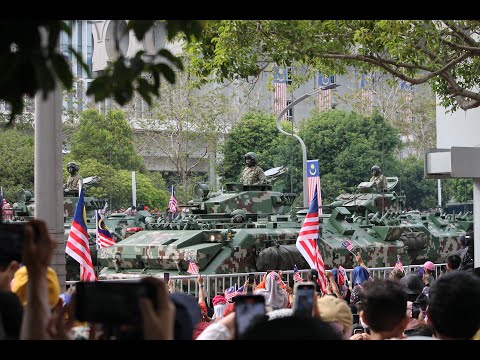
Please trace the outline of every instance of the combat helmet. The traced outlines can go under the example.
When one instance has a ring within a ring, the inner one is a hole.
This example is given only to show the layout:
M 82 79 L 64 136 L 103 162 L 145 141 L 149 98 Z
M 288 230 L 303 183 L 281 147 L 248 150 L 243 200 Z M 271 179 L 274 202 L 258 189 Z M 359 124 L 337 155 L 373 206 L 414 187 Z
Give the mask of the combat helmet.
M 240 209 L 237 209 L 231 212 L 231 216 L 232 222 L 237 223 L 241 223 L 245 221 L 246 219 L 246 214 L 244 210 Z
M 374 165 L 373 167 L 372 165 L 371 172 L 372 173 L 376 173 L 380 174 L 381 173 L 381 169 L 378 165 Z
M 257 155 L 253 152 L 249 152 L 244 155 L 245 160 L 246 159 L 249 158 L 253 160 L 253 163 L 256 163 L 257 159 Z
M 67 170 L 69 167 L 73 167 L 77 172 L 79 169 L 79 165 L 74 161 L 70 161 L 72 162 L 67 163 Z

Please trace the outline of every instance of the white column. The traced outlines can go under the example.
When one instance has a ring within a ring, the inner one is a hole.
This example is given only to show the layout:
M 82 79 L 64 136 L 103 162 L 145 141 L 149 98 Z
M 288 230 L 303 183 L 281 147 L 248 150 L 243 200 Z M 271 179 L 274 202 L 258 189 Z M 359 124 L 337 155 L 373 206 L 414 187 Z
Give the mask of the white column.
M 474 267 L 480 267 L 480 178 L 473 178 L 473 205 L 474 227 Z
M 132 171 L 132 206 L 137 206 L 136 188 L 136 175 L 135 171 Z M 143 210 L 142 208 L 141 210 Z
M 60 84 L 56 82 L 56 89 L 49 94 L 45 100 L 40 90 L 35 97 L 35 141 L 34 176 L 35 218 L 44 220 L 47 224 L 50 233 L 57 243 L 51 265 L 57 273 L 59 279 L 61 291 L 65 291 L 66 279 L 65 256 L 63 188 L 62 157 L 62 122 L 61 118 L 62 110 L 62 92 Z
M 63 188 L 62 157 L 62 123 L 61 119 L 62 105 L 62 92 L 58 83 L 55 91 L 51 92 L 45 101 L 41 92 L 35 96 L 35 146 L 34 175 L 35 185 L 34 189 L 35 205 L 35 217 L 46 222 L 50 233 L 58 243 L 51 264 L 57 273 L 60 283 L 61 291 L 65 290 L 66 279 L 65 256 Z
M 437 203 L 439 208 L 443 207 L 442 206 L 442 194 L 441 179 L 438 179 L 437 182 L 438 199 L 438 203 Z

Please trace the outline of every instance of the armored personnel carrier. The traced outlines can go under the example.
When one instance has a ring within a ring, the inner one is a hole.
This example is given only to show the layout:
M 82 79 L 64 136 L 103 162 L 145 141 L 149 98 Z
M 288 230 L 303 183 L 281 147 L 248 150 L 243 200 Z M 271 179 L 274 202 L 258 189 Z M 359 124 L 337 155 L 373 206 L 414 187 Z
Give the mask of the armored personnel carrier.
M 458 237 L 473 227 L 473 214 L 460 214 L 455 217 L 438 211 L 434 213 L 421 213 L 417 211 L 404 211 L 405 196 L 399 195 L 393 190 L 399 179 L 395 177 L 387 177 L 387 192 L 377 192 L 374 182 L 361 182 L 357 188 L 360 192 L 353 194 L 342 194 L 336 198 L 334 202 L 323 208 L 331 210 L 331 214 L 320 215 L 320 222 L 321 240 L 319 244 L 325 264 L 348 267 L 352 267 L 356 265 L 353 254 L 345 249 L 342 244 L 346 239 L 352 243 L 354 253 L 359 252 L 368 267 L 377 267 L 394 266 L 399 254 L 404 265 L 420 264 L 428 260 L 435 262 L 441 262 L 445 261 L 446 256 L 460 247 Z
M 183 218 L 179 215 L 173 222 L 162 218 L 156 220 L 145 218 L 145 229 L 134 234 L 112 246 L 99 250 L 98 257 L 99 263 L 104 267 L 99 274 L 99 279 L 134 277 L 148 275 L 159 275 L 167 271 L 172 275 L 185 274 L 190 260 L 196 261 L 202 274 L 228 273 L 257 271 L 271 265 L 272 256 L 262 251 L 271 247 L 281 249 L 276 255 L 287 252 L 292 255 L 288 263 L 284 263 L 285 256 L 277 257 L 278 264 L 274 269 L 291 269 L 295 263 L 299 266 L 308 267 L 294 245 L 301 226 L 301 221 L 289 213 L 296 194 L 291 194 L 272 191 L 272 185 L 247 185 L 236 183 L 227 183 L 224 191 L 217 193 L 210 193 L 210 189 L 204 184 L 198 184 L 195 189 L 196 197 L 188 203 L 189 215 Z
M 113 246 L 99 250 L 98 261 L 103 268 L 98 279 L 123 278 L 161 274 L 167 271 L 173 275 L 185 274 L 190 260 L 196 261 L 202 274 L 249 272 L 272 269 L 291 270 L 296 263 L 299 268 L 309 267 L 294 245 L 308 209 L 296 211 L 290 208 L 296 195 L 272 191 L 272 185 L 248 185 L 229 183 L 222 192 L 212 194 L 206 185 L 198 184 L 196 188 L 196 198 L 189 202 L 190 215 L 170 222 L 160 217 L 157 221 L 147 217 L 143 229 Z M 356 266 L 354 255 L 342 245 L 348 239 L 353 246 L 353 253 L 359 252 L 368 267 L 394 266 L 399 254 L 404 265 L 423 263 L 427 260 L 444 261 L 446 256 L 459 248 L 458 238 L 473 226 L 473 217 L 469 214 L 448 215 L 440 212 L 434 213 L 405 212 L 404 207 L 405 197 L 396 193 L 393 189 L 398 182 L 398 177 L 387 178 L 388 190 L 379 194 L 374 183 L 366 182 L 358 184 L 358 193 L 339 195 L 333 203 L 323 206 L 325 213 L 319 215 L 320 231 L 319 247 L 327 269 L 341 265 L 347 269 Z

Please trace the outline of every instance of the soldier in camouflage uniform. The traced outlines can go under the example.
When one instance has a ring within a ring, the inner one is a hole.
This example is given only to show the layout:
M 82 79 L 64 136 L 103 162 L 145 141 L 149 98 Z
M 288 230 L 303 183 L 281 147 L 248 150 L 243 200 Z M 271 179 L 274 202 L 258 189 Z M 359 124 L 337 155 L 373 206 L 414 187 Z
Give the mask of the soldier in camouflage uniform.
M 385 177 L 382 173 L 381 169 L 378 165 L 374 165 L 371 169 L 372 177 L 370 178 L 370 182 L 374 182 L 377 186 L 378 190 L 378 192 L 382 192 L 387 191 L 387 181 Z
M 70 174 L 70 175 L 64 187 L 66 192 L 67 191 L 78 191 L 79 186 L 79 182 L 83 180 L 81 176 L 78 173 L 79 169 L 79 165 L 75 162 L 69 162 L 67 165 L 67 170 Z
M 256 164 L 257 157 L 255 153 L 249 151 L 245 156 L 245 163 L 246 165 L 242 172 L 240 179 L 240 183 L 248 185 L 255 185 L 268 183 L 266 177 L 261 167 Z

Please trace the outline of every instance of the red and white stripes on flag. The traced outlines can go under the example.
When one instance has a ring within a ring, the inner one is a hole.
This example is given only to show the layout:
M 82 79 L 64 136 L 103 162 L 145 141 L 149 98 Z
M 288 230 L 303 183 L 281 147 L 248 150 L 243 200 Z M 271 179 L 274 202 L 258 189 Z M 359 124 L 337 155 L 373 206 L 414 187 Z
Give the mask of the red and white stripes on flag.
M 89 245 L 89 239 L 86 221 L 86 214 L 84 204 L 84 190 L 80 188 L 80 193 L 72 224 L 69 233 L 66 245 L 66 253 L 74 259 L 80 264 L 80 281 L 96 281 L 97 279 L 94 272 Z
M 288 72 L 286 68 L 275 66 L 273 70 L 274 94 L 274 105 L 273 107 L 275 116 L 278 116 L 283 109 L 287 106 L 287 95 L 286 88 L 287 74 Z M 286 113 L 282 118 L 282 120 L 286 120 Z
M 188 267 L 187 272 L 193 275 L 198 275 L 199 273 L 199 268 L 197 264 L 191 259 L 190 258 Z
M 367 75 L 363 74 L 362 73 L 360 82 L 361 96 L 362 111 L 366 113 L 371 113 L 373 110 L 374 91 L 372 87 L 373 79 L 372 77 L 367 77 Z
M 326 278 L 325 267 L 318 244 L 319 232 L 319 225 L 317 193 L 317 188 L 315 188 L 315 193 L 304 221 L 296 241 L 296 246 L 300 252 L 312 269 L 317 269 L 319 276 L 318 282 L 321 288 L 322 292 L 326 292 Z
M 323 214 L 322 207 L 321 209 L 322 204 L 321 191 L 320 181 L 319 160 L 307 160 L 307 173 L 308 201 L 307 206 L 309 206 L 314 196 L 315 188 L 319 189 L 317 194 L 319 214 Z
M 96 222 L 97 248 L 103 248 L 114 245 L 116 243 L 112 235 L 108 229 L 105 223 L 104 223 L 102 215 L 100 213 L 101 210 L 96 210 Z
M 169 212 L 174 213 L 176 213 L 177 209 L 177 200 L 174 194 L 174 189 L 173 184 L 171 190 L 171 195 L 169 200 L 168 207 Z
M 331 108 L 331 91 L 332 90 L 328 89 L 327 90 L 323 90 L 318 92 L 318 107 L 319 111 L 323 111 L 330 110 Z
M 293 278 L 295 282 L 303 282 L 303 279 L 300 274 L 298 270 L 298 268 L 296 264 L 294 266 L 294 273 Z

